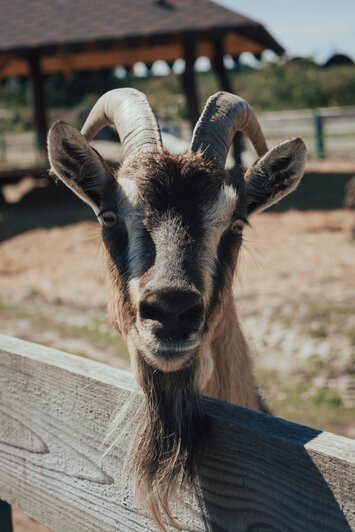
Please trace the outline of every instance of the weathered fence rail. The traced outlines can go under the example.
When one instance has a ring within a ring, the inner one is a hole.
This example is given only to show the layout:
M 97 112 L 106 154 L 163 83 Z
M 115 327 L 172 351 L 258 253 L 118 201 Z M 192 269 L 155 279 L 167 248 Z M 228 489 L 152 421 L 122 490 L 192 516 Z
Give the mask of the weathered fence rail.
M 143 399 L 135 389 L 133 377 L 128 373 L 75 356 L 13 338 L 0 335 L 0 499 L 14 505 L 55 531 L 74 532 L 148 531 L 155 529 L 134 504 L 129 481 L 122 475 L 127 445 L 118 445 L 102 458 L 105 448 L 102 443 L 112 414 L 123 406 L 133 394 L 132 412 Z M 196 497 L 185 491 L 174 504 L 173 511 L 185 531 L 281 532 L 286 531 L 350 531 L 355 524 L 352 485 L 355 467 L 355 442 L 349 439 L 322 432 L 228 404 L 205 398 L 204 405 L 209 422 L 210 442 L 200 475 L 200 496 Z M 134 432 L 134 423 L 121 427 L 127 441 Z

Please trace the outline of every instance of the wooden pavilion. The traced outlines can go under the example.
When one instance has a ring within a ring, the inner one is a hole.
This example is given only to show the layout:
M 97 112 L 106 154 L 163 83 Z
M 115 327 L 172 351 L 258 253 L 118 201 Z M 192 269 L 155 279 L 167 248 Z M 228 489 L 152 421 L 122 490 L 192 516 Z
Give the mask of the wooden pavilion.
M 193 124 L 197 120 L 199 113 L 193 66 L 196 58 L 203 55 L 209 58 L 219 78 L 222 90 L 230 90 L 229 80 L 223 64 L 223 55 L 228 54 L 236 58 L 243 52 L 251 52 L 259 56 L 264 49 L 271 49 L 280 56 L 285 51 L 260 23 L 225 8 L 209 0 L 106 0 L 102 2 L 95 0 L 10 0 L 0 0 L 0 79 L 19 77 L 30 77 L 33 83 L 36 124 L 40 146 L 45 149 L 47 127 L 45 98 L 43 80 L 44 76 L 59 73 L 70 76 L 71 72 L 113 68 L 119 66 L 132 67 L 137 61 L 144 62 L 149 68 L 155 60 L 164 60 L 171 65 L 177 58 L 183 58 L 186 64 L 182 79 L 183 88 L 186 95 L 189 117 Z

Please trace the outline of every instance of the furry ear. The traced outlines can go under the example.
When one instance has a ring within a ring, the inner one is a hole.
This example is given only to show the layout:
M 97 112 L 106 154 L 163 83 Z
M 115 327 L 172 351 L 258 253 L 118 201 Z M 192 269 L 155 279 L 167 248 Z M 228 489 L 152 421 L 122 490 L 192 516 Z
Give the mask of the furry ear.
M 301 138 L 295 138 L 280 143 L 271 149 L 263 156 L 250 166 L 245 175 L 247 199 L 248 204 L 247 211 L 248 216 L 265 209 L 278 201 L 295 189 L 298 185 L 303 175 L 306 161 L 306 147 Z
M 48 135 L 48 155 L 51 166 L 50 172 L 55 174 L 59 178 L 70 188 L 84 201 L 92 207 L 96 214 L 98 213 L 103 193 L 105 186 L 109 181 L 114 179 L 108 167 L 96 150 L 92 148 L 81 133 L 68 124 L 62 121 L 57 121 L 51 128 Z

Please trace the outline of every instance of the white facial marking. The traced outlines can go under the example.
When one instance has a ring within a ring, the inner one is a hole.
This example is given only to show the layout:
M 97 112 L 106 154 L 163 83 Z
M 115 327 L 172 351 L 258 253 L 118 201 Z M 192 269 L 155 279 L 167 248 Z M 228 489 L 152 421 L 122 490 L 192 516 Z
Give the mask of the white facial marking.
M 237 195 L 234 187 L 226 184 L 223 184 L 218 194 L 215 202 L 209 209 L 206 214 L 205 219 L 206 223 L 212 225 L 210 226 L 224 226 L 229 222 L 235 208 L 237 197 Z M 224 227 L 222 227 L 223 231 Z
M 237 194 L 235 190 L 232 186 L 224 184 L 221 188 L 217 196 L 215 203 L 210 207 L 205 216 L 204 222 L 205 228 L 203 266 L 202 270 L 204 275 L 205 288 L 206 292 L 206 297 L 208 300 L 211 295 L 213 287 L 212 279 L 216 271 L 217 255 L 218 245 L 223 232 L 231 222 L 231 218 L 235 208 L 237 200 Z
M 119 184 L 122 190 L 123 194 L 131 205 L 133 206 L 137 205 L 139 197 L 136 183 L 132 180 L 125 177 L 120 177 L 118 181 Z
M 151 233 L 152 238 L 155 246 L 156 253 L 155 268 L 155 279 L 159 277 L 162 282 L 168 286 L 171 281 L 178 281 L 181 274 L 181 270 L 180 265 L 183 258 L 181 251 L 184 241 L 186 232 L 180 220 L 177 216 L 173 216 L 167 215 L 162 221 Z

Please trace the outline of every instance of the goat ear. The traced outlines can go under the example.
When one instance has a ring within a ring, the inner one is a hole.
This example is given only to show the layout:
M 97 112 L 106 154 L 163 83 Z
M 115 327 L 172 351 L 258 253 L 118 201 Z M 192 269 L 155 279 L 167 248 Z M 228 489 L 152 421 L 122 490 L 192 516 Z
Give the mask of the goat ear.
M 280 143 L 271 149 L 248 168 L 245 177 L 248 207 L 247 205 L 247 216 L 263 210 L 277 202 L 292 191 L 297 187 L 303 175 L 306 161 L 306 147 L 301 138 L 295 138 Z
M 51 128 L 48 135 L 48 155 L 51 166 L 50 172 L 55 174 L 59 178 L 83 200 L 91 206 L 96 213 L 98 213 L 104 189 L 109 180 L 113 179 L 111 172 L 102 158 L 97 151 L 92 148 L 81 133 L 73 127 L 62 121 L 57 121 Z

